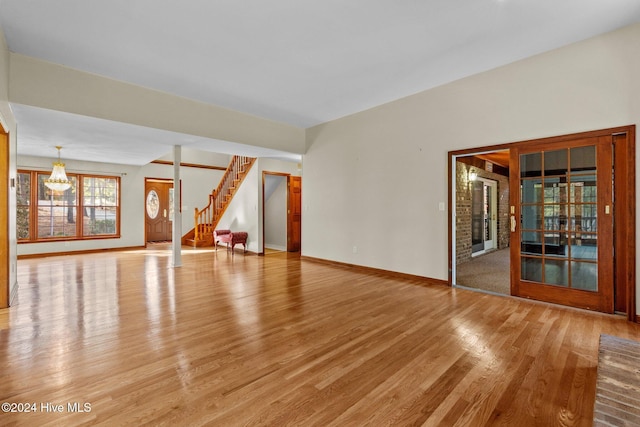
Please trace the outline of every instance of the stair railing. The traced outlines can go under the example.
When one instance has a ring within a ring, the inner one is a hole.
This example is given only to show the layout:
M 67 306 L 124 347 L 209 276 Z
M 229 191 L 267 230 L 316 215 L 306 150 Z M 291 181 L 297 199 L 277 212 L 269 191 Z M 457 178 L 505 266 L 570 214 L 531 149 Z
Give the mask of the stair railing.
M 209 203 L 202 209 L 195 208 L 194 219 L 194 240 L 196 241 L 206 238 L 205 236 L 212 235 L 214 230 L 240 184 L 255 161 L 255 158 L 244 156 L 233 156 L 217 188 L 213 190 L 209 197 Z

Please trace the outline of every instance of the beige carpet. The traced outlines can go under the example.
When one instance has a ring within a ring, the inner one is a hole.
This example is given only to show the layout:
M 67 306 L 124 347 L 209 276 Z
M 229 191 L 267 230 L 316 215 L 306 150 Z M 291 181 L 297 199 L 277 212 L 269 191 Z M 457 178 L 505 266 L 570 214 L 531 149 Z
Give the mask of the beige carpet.
M 505 248 L 475 257 L 471 260 L 457 265 L 456 285 L 479 289 L 506 295 L 510 295 L 510 255 L 509 248 Z

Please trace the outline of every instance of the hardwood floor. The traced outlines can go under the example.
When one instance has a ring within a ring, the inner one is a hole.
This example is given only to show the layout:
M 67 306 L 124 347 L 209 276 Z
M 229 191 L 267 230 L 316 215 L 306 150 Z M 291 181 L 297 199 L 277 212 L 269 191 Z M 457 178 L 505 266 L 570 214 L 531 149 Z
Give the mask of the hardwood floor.
M 434 285 L 415 279 L 405 279 L 304 260 L 285 252 L 264 257 L 239 253 L 184 250 L 181 269 L 170 268 L 170 253 L 154 247 L 147 250 L 21 260 L 18 267 L 20 288 L 18 305 L 0 312 L 0 403 L 33 404 L 31 413 L 0 413 L 0 425 L 276 425 L 328 426 L 395 425 L 518 425 L 592 425 L 599 335 L 603 333 L 636 340 L 640 339 L 640 326 L 619 317 Z

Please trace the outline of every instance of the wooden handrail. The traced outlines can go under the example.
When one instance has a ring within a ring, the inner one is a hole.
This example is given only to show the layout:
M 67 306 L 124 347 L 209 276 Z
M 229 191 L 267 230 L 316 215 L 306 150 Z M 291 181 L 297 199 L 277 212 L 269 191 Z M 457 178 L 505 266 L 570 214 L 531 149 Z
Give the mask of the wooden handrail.
M 194 241 L 203 240 L 207 236 L 212 235 L 216 226 L 229 204 L 235 192 L 246 175 L 248 171 L 255 161 L 255 158 L 243 156 L 233 156 L 217 188 L 213 190 L 209 197 L 208 204 L 202 209 L 195 208 L 194 217 Z

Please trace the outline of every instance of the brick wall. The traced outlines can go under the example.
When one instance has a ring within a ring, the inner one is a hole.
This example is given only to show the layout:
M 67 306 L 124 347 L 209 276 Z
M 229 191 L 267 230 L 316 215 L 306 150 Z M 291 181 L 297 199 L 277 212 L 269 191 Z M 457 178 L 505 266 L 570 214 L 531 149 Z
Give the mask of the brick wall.
M 509 228 L 509 182 L 508 177 L 491 172 L 485 170 L 476 166 L 471 166 L 461 162 L 456 162 L 456 234 L 455 238 L 456 250 L 456 260 L 458 264 L 462 263 L 471 259 L 472 248 L 471 223 L 471 190 L 468 178 L 469 169 L 473 168 L 477 173 L 479 177 L 492 180 L 497 182 L 497 193 L 498 197 L 497 204 L 497 244 L 499 249 L 508 247 L 510 235 Z

